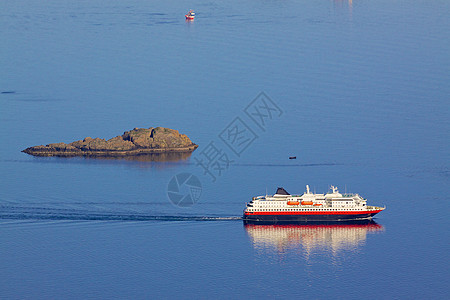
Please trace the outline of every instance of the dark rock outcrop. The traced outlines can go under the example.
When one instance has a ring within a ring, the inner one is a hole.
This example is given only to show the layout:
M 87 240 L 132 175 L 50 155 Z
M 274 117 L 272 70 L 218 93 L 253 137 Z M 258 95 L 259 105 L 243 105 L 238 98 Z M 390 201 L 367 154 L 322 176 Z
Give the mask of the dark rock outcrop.
M 30 147 L 22 151 L 28 154 L 36 156 L 104 156 L 104 157 L 111 156 L 115 157 L 120 156 L 126 156 L 155 153 L 178 152 L 193 152 L 198 146 L 191 141 L 186 135 L 180 133 L 176 130 L 161 127 L 151 128 L 146 129 L 142 128 L 138 128 L 125 132 L 122 136 L 117 136 L 108 140 L 97 138 L 86 137 L 85 139 L 73 142 L 68 144 L 64 143 L 56 143 L 45 145 Z

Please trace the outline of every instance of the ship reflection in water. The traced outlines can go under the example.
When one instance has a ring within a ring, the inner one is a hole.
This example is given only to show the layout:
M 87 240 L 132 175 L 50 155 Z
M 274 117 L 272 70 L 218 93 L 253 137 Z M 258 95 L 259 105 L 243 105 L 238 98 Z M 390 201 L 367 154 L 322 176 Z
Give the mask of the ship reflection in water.
M 255 249 L 258 250 L 271 250 L 280 253 L 284 253 L 299 250 L 306 255 L 321 251 L 326 251 L 335 254 L 343 250 L 353 250 L 364 244 L 366 240 L 367 234 L 384 231 L 384 227 L 373 221 L 364 221 L 364 222 L 337 224 L 300 224 L 278 225 L 264 225 L 246 224 L 245 228 Z

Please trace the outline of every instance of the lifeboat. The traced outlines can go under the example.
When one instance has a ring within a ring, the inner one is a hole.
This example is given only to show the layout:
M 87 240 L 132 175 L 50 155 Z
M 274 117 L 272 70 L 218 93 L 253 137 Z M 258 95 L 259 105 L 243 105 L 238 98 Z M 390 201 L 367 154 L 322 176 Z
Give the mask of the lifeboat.
M 314 204 L 314 206 L 322 206 L 322 204 L 316 204 L 318 203 Z
M 301 201 L 301 204 L 304 205 L 313 205 L 313 202 L 311 201 Z
M 189 11 L 185 16 L 186 19 L 189 20 L 194 20 L 195 16 L 195 14 L 193 10 L 189 10 Z
M 287 205 L 299 205 L 300 204 L 299 201 L 287 201 Z

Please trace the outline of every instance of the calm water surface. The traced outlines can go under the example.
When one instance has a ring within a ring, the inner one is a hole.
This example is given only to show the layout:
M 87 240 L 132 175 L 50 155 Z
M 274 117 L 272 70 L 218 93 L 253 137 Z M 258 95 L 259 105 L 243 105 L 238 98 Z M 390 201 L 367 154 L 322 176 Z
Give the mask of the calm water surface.
M 187 4 L 182 1 L 69 1 L 5 0 L 0 3 L 0 266 L 0 295 L 1 299 L 160 298 L 304 298 L 447 299 L 450 281 L 449 267 L 450 115 L 449 2 L 439 1 L 195 1 Z M 330 184 L 366 197 L 370 203 L 388 207 L 372 223 L 343 225 L 244 226 L 239 218 L 250 197 L 273 192 L 279 185 L 294 193 L 303 193 L 306 183 L 318 192 L 326 192 Z M 111 138 L 133 127 L 175 127 L 201 146 L 190 156 L 129 159 L 35 158 L 19 152 L 27 147 L 61 141 L 69 142 L 89 136 Z M 178 173 L 192 173 L 200 179 L 203 188 L 199 202 L 187 209 L 172 205 L 167 196 L 168 181 Z M 237 116 L 254 132 L 256 138 L 238 157 L 220 138 L 220 134 Z M 213 181 L 196 163 L 211 141 L 234 162 Z M 245 113 L 244 109 L 263 90 L 282 111 L 259 128 Z M 183 16 L 190 7 L 197 11 L 196 21 L 186 22 Z

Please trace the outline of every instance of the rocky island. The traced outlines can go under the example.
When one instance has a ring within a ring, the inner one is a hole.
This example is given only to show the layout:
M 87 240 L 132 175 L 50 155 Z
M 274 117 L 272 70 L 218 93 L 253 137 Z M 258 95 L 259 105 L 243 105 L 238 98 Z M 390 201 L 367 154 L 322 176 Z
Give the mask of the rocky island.
M 193 152 L 198 146 L 191 141 L 186 135 L 180 133 L 176 130 L 161 127 L 151 128 L 134 128 L 133 130 L 127 131 L 122 135 L 117 136 L 108 140 L 97 138 L 86 137 L 85 139 L 73 142 L 68 144 L 64 143 L 56 143 L 31 147 L 21 151 L 35 156 L 48 156 L 71 157 L 75 156 L 120 157 L 148 154 L 178 152 Z

